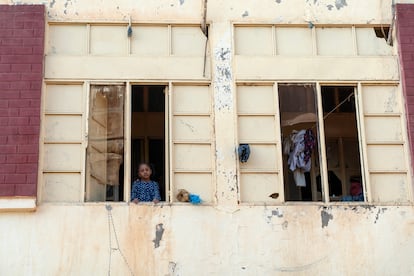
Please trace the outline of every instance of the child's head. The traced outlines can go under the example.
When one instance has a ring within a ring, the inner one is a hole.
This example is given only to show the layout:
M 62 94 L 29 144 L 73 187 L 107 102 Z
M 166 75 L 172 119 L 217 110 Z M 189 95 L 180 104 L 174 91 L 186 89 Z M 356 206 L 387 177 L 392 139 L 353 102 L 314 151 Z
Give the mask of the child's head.
M 150 165 L 148 163 L 142 162 L 144 163 L 140 163 L 138 167 L 138 177 L 141 179 L 145 180 L 149 180 L 151 176 L 152 172 Z

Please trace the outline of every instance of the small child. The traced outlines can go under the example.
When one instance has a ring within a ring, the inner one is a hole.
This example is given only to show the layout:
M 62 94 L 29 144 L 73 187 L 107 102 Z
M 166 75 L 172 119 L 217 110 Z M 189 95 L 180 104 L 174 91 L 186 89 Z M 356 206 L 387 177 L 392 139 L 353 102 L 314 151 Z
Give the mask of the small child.
M 161 199 L 159 190 L 159 186 L 157 182 L 150 179 L 152 172 L 149 163 L 140 163 L 138 167 L 138 179 L 133 182 L 131 193 L 131 201 L 135 203 L 141 202 L 151 202 L 158 203 Z

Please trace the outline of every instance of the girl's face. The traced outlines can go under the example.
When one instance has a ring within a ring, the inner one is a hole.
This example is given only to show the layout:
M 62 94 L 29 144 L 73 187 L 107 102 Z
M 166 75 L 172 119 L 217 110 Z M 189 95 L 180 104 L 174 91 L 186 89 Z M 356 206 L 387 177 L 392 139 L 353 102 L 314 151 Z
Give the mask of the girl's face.
M 138 174 L 141 179 L 144 180 L 149 180 L 152 173 L 152 172 L 151 168 L 147 165 L 145 164 L 143 164 L 139 166 Z

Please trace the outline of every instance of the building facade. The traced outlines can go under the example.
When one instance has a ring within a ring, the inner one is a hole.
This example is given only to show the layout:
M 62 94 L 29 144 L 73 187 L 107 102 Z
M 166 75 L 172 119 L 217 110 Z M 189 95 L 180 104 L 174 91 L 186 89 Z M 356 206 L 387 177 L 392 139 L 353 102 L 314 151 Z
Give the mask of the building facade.
M 209 1 L 7 1 L 0 1 L 0 121 L 3 130 L 0 135 L 0 223 L 2 227 L 0 271 L 8 275 L 88 275 L 92 274 L 135 275 L 348 275 L 358 273 L 366 275 L 411 275 L 414 271 L 411 258 L 414 244 L 413 176 L 414 54 L 414 6 L 412 1 L 343 0 Z M 136 177 L 139 162 L 150 162 L 161 193 L 161 203 L 131 203 L 131 183 Z M 200 196 L 202 203 L 197 205 L 176 200 L 180 188 Z

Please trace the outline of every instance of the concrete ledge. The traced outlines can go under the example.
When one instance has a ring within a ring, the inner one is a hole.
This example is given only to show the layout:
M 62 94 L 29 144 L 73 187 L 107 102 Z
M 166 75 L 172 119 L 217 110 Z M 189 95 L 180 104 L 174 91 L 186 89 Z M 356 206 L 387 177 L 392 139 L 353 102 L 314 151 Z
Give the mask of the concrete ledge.
M 0 200 L 0 212 L 20 212 L 35 211 L 36 209 L 36 198 L 34 197 L 1 197 Z

